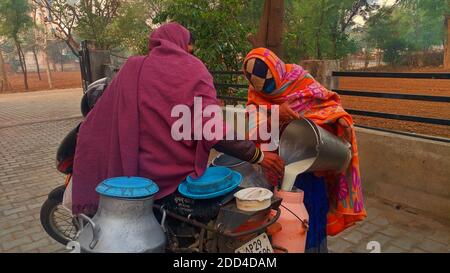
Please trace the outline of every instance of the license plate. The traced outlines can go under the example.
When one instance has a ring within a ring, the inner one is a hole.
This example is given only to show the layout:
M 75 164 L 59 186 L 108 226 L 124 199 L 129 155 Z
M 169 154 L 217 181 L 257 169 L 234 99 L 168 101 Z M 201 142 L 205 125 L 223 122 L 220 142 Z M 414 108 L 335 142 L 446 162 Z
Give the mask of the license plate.
M 235 250 L 235 253 L 273 253 L 273 249 L 266 233 L 262 233 L 262 234 L 253 239 Z

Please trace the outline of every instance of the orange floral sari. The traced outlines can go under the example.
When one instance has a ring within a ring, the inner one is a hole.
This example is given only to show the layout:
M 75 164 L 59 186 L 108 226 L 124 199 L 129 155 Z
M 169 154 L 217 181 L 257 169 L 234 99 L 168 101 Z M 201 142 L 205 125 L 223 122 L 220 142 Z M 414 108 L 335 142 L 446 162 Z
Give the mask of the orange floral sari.
M 258 58 L 266 63 L 274 76 L 276 84 L 276 90 L 268 94 L 256 91 L 250 86 L 248 92 L 248 104 L 263 105 L 279 105 L 289 100 L 291 108 L 302 116 L 311 120 L 323 128 L 343 139 L 345 130 L 337 121 L 342 118 L 350 125 L 351 129 L 352 160 L 347 170 L 342 173 L 328 172 L 315 174 L 326 178 L 330 208 L 327 218 L 327 235 L 336 235 L 350 226 L 366 217 L 366 212 L 364 208 L 359 167 L 358 151 L 352 117 L 343 109 L 338 94 L 328 90 L 319 83 L 306 71 L 301 67 L 295 64 L 286 64 L 267 48 L 257 48 L 249 52 L 245 59 L 244 64 L 251 58 Z

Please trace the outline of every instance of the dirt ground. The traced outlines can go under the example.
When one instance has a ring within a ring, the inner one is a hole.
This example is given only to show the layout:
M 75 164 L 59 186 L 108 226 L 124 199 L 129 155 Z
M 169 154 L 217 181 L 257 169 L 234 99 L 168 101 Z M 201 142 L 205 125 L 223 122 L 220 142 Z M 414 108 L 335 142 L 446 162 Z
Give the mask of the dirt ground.
M 450 80 L 402 79 L 380 78 L 359 78 L 341 77 L 339 80 L 339 89 L 347 90 L 368 91 L 395 93 L 450 96 Z M 406 100 L 341 96 L 344 107 L 350 109 L 371 111 L 436 118 L 450 119 L 450 103 L 428 102 Z M 413 122 L 392 120 L 377 118 L 358 116 L 354 117 L 356 124 L 410 132 L 414 133 L 439 136 L 444 137 L 450 137 L 450 128 L 447 126 L 433 125 Z
M 339 80 L 339 89 L 363 91 L 371 91 L 397 93 L 450 96 L 450 80 L 403 79 L 377 78 L 359 78 L 341 77 Z M 450 105 L 447 103 L 427 102 L 404 100 L 342 96 L 342 100 L 344 107 L 350 109 L 383 112 L 397 114 L 410 115 L 437 118 L 450 119 Z M 450 138 L 450 128 L 446 126 L 433 125 L 413 122 L 401 121 L 359 116 L 354 116 L 356 124 L 429 135 L 433 135 Z M 81 87 L 81 76 L 79 71 L 73 71 L 69 72 L 52 72 L 54 89 L 60 89 Z M 44 73 L 41 74 L 42 80 L 38 79 L 37 73 L 29 73 L 29 81 L 30 91 L 44 90 L 48 90 L 47 75 Z M 24 88 L 23 85 L 23 79 L 21 74 L 9 75 L 9 79 L 14 88 L 13 92 L 22 92 Z M 410 72 L 446 72 L 436 68 Z
M 70 71 L 66 72 L 51 72 L 53 83 L 53 89 L 63 89 L 81 87 L 81 76 L 80 71 Z M 50 89 L 48 84 L 46 72 L 42 72 L 40 81 L 37 73 L 28 73 L 28 79 L 29 91 L 33 91 L 48 90 Z M 20 73 L 16 73 L 14 74 L 9 74 L 8 77 L 11 84 L 13 88 L 13 90 L 7 93 L 24 92 L 24 88 L 23 75 Z

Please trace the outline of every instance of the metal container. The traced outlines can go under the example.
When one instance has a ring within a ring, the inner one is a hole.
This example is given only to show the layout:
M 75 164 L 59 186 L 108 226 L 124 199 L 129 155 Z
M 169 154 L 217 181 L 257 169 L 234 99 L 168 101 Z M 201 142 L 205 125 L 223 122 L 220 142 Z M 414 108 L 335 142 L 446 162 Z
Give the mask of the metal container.
M 280 146 L 279 153 L 287 165 L 305 159 L 312 158 L 310 167 L 305 171 L 342 171 L 347 168 L 351 160 L 351 145 L 347 142 L 345 142 L 308 119 L 302 118 L 302 119 L 292 121 L 284 130 L 280 138 Z
M 111 189 L 111 184 L 99 189 L 101 185 L 96 189 L 100 194 L 99 206 L 96 214 L 92 219 L 83 214 L 77 216 L 88 223 L 82 229 L 77 239 L 81 247 L 81 252 L 110 253 L 161 253 L 165 251 L 166 237 L 161 226 L 157 221 L 153 213 L 153 208 L 154 194 L 157 190 L 147 187 L 148 192 L 147 196 L 142 191 L 142 187 L 136 187 L 132 189 L 114 187 L 115 193 L 110 193 L 106 191 Z M 115 178 L 124 180 L 131 179 L 142 179 L 140 178 Z M 122 197 L 118 195 L 129 196 L 133 198 Z M 151 184 L 157 188 L 156 184 Z
M 240 173 L 243 178 L 240 187 L 244 188 L 255 187 L 260 187 L 268 189 L 274 188 L 264 175 L 260 167 L 241 160 L 226 154 L 219 154 L 212 162 L 212 166 L 222 166 L 227 167 L 231 169 Z

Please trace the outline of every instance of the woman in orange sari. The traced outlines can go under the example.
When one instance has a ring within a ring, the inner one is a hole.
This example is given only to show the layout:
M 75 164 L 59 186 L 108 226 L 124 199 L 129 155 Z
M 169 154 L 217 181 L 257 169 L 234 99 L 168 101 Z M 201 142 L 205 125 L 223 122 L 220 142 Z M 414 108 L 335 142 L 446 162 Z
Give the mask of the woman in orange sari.
M 359 168 L 359 163 L 356 140 L 352 117 L 343 109 L 338 95 L 326 89 L 301 67 L 295 64 L 286 64 L 267 48 L 256 48 L 249 52 L 244 61 L 243 69 L 246 77 L 249 82 L 248 100 L 247 104 L 265 105 L 270 109 L 270 105 L 279 105 L 280 124 L 284 124 L 301 117 L 307 118 L 323 128 L 341 138 L 346 140 L 351 144 L 352 160 L 347 170 L 341 173 L 332 172 L 314 173 L 305 173 L 297 176 L 295 186 L 305 192 L 304 202 L 310 216 L 310 228 L 308 232 L 306 247 L 307 252 L 327 252 L 326 236 L 337 234 L 366 217 L 366 212 L 364 208 Z

